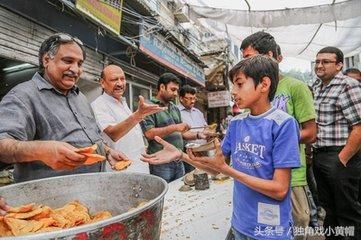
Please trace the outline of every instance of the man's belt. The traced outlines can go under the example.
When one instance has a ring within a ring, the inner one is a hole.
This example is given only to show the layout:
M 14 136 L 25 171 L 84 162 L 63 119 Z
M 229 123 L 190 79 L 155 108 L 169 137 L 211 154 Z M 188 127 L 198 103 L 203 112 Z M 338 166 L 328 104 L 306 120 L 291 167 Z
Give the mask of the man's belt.
M 313 148 L 313 152 L 315 153 L 322 152 L 337 152 L 341 151 L 344 147 L 345 146 L 325 146 L 327 147 L 323 147 Z

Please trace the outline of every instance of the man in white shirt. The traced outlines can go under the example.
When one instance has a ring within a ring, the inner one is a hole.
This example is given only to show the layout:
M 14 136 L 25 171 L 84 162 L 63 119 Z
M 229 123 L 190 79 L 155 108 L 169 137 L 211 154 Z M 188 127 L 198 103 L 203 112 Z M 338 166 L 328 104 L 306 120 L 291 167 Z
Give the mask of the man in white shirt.
M 197 135 L 203 135 L 207 123 L 202 112 L 198 109 L 194 107 L 196 100 L 197 100 L 196 95 L 196 89 L 189 85 L 185 85 L 180 89 L 179 96 L 180 103 L 178 106 L 181 114 L 182 122 L 186 123 L 192 128 L 196 128 L 189 130 L 197 132 Z M 194 168 L 193 166 L 183 161 L 185 168 L 185 173 L 191 172 Z M 205 139 L 199 139 L 199 136 L 197 140 L 186 141 L 189 142 L 193 142 L 201 144 L 207 143 Z
M 145 146 L 142 131 L 138 123 L 146 116 L 163 110 L 164 109 L 155 104 L 151 104 L 145 103 L 143 97 L 139 95 L 139 100 L 138 109 L 133 113 L 131 112 L 123 95 L 126 89 L 126 81 L 124 72 L 119 66 L 113 65 L 108 65 L 102 70 L 100 82 L 104 93 L 91 103 L 94 112 L 105 142 L 110 146 L 125 153 L 132 162 L 126 171 L 145 173 L 149 173 L 148 163 L 147 164 L 139 160 L 140 156 L 145 150 Z M 110 165 L 107 165 L 106 170 L 111 171 Z

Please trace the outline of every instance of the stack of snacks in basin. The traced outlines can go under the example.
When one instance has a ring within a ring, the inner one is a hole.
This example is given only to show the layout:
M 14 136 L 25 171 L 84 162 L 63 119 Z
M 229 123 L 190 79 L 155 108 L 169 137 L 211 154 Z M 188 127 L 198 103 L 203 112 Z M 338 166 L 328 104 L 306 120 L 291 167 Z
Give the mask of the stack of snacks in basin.
M 87 207 L 78 201 L 73 201 L 60 208 L 52 209 L 48 206 L 42 205 L 37 205 L 33 203 L 13 208 L 10 209 L 6 215 L 0 217 L 0 237 L 13 236 L 19 236 L 40 233 L 49 232 L 73 227 L 96 222 L 108 218 L 112 216 L 109 211 L 100 211 L 92 215 L 90 215 Z

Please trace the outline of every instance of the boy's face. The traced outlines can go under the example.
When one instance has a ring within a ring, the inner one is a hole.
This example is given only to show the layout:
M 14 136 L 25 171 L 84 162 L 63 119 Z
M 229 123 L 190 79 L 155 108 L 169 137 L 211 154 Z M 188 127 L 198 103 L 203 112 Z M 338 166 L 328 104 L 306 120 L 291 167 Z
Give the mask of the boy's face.
M 232 94 L 235 102 L 239 108 L 244 109 L 242 108 L 247 108 L 251 109 L 256 105 L 258 104 L 258 100 L 260 99 L 261 95 L 261 84 L 255 87 L 255 86 L 254 82 L 252 78 L 246 76 L 243 72 L 238 72 L 233 79 L 233 84 Z

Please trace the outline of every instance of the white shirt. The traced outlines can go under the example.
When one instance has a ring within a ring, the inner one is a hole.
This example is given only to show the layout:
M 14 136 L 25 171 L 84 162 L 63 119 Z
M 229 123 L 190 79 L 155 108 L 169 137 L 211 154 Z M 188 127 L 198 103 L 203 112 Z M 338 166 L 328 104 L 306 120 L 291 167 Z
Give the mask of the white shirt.
M 119 101 L 113 97 L 105 93 L 104 93 L 96 99 L 91 103 L 97 122 L 99 126 L 102 131 L 103 138 L 106 143 L 112 148 L 122 152 L 131 160 L 132 160 L 132 164 L 128 167 L 126 171 L 132 172 L 149 173 L 149 169 L 148 164 L 141 161 L 140 158 L 140 154 L 145 152 L 145 147 L 141 128 L 139 124 L 133 127 L 126 135 L 121 138 L 116 142 L 112 141 L 108 135 L 104 133 L 104 129 L 111 125 L 112 126 L 117 124 L 123 121 L 129 117 L 132 113 L 127 104 L 125 98 L 123 98 Z M 111 167 L 107 163 L 106 171 L 112 171 Z
M 182 104 L 180 104 L 177 106 L 180 111 L 182 120 L 183 123 L 187 123 L 190 127 L 203 127 L 207 126 L 207 122 L 205 120 L 203 113 L 198 109 L 194 107 L 193 107 L 190 109 L 185 108 Z M 193 142 L 197 143 L 202 144 L 206 142 L 205 140 L 195 140 L 186 142 Z M 189 131 L 200 132 L 201 132 L 205 129 L 203 128 L 198 128 L 196 129 L 192 129 Z

